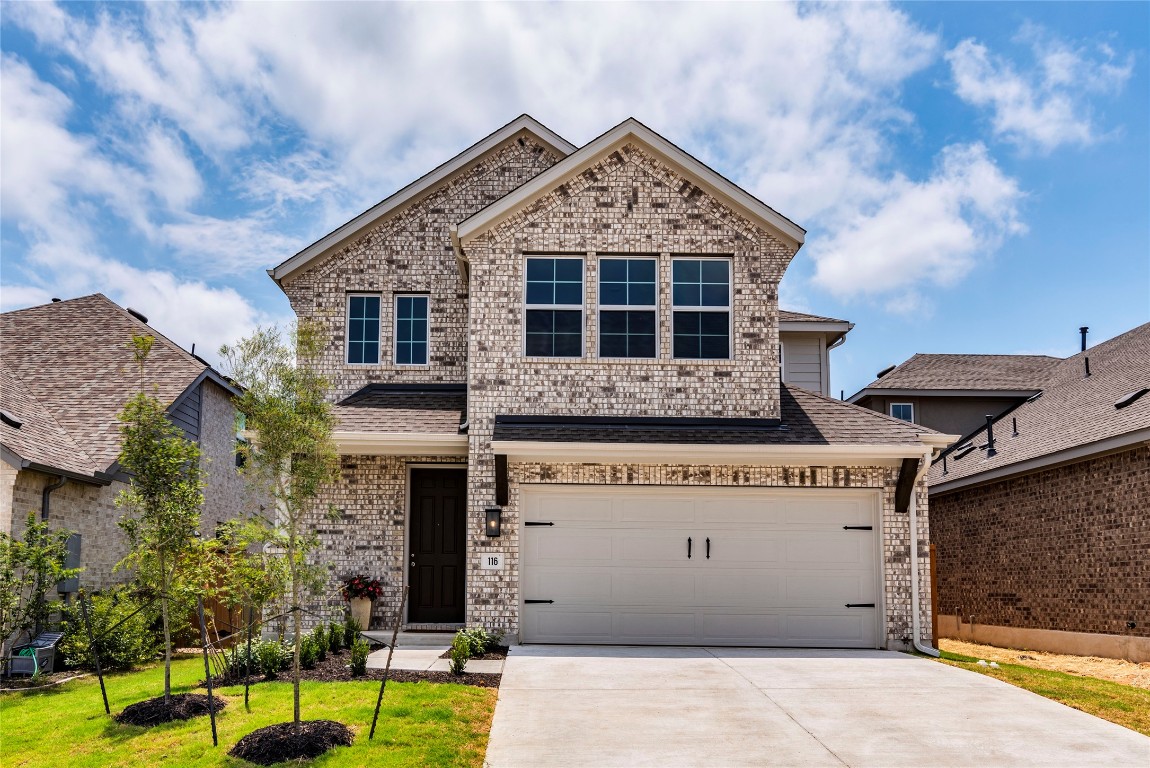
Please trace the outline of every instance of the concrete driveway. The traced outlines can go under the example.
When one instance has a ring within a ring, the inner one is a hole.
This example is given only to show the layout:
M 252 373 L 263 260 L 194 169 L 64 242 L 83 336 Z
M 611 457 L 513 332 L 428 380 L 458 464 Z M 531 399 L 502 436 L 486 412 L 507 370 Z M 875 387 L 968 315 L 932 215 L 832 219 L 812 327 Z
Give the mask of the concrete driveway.
M 982 675 L 898 653 L 877 651 L 556 646 L 514 647 L 505 666 L 486 759 L 490 768 L 526 768 L 534 766 L 873 766 L 883 768 L 902 766 L 1108 766 L 1150 766 L 1150 738 Z

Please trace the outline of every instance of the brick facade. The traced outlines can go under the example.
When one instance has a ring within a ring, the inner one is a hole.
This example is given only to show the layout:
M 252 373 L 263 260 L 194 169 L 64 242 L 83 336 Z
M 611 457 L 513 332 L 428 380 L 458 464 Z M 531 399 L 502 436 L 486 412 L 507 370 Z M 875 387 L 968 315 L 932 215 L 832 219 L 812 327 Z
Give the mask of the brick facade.
M 1150 520 L 1144 502 L 1150 495 L 1150 447 L 1139 448 L 932 497 L 932 541 L 936 547 L 940 614 L 952 615 L 957 612 L 965 623 L 999 626 L 1150 637 L 1150 589 L 1146 586 L 1150 567 Z

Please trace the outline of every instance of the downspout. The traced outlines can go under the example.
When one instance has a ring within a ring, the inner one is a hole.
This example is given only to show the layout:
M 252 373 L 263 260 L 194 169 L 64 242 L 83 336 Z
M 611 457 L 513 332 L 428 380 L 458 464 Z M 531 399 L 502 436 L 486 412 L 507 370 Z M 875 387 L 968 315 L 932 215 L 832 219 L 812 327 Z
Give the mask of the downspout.
M 917 496 L 919 483 L 931 466 L 931 459 L 936 449 L 932 448 L 925 452 L 920 463 L 920 467 L 915 476 L 908 509 L 909 516 L 912 620 L 912 638 L 913 646 L 918 652 L 936 658 L 940 656 L 940 652 L 935 648 L 922 644 L 921 633 L 918 555 Z
M 457 263 L 461 278 L 468 293 L 468 298 L 466 314 L 466 322 L 467 328 L 465 341 L 467 353 L 465 364 L 465 394 L 469 388 L 470 382 L 471 361 L 470 346 L 471 331 L 470 320 L 470 307 L 471 303 L 470 290 L 470 272 L 458 233 L 457 227 L 451 226 L 450 233 L 452 247 Z M 466 433 L 470 424 L 469 396 L 465 401 L 464 421 L 458 426 L 461 433 Z
M 67 478 L 62 475 L 58 475 L 58 480 L 54 483 L 45 486 L 42 492 L 41 521 L 48 521 L 50 512 L 50 497 L 51 493 L 66 484 Z

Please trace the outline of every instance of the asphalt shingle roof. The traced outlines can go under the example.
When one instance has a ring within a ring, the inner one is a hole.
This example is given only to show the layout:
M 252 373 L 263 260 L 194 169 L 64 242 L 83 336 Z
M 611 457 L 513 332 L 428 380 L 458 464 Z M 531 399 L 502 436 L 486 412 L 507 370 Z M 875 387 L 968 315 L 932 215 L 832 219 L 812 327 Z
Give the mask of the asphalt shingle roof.
M 459 434 L 466 409 L 465 386 L 420 389 L 416 387 L 393 387 L 386 385 L 368 385 L 332 407 L 338 423 L 337 431 L 352 432 Z
M 948 455 L 947 474 L 943 476 L 941 461 L 935 463 L 930 472 L 931 485 L 953 481 L 1140 430 L 1150 429 L 1150 395 L 1144 396 L 1125 408 L 1116 408 L 1115 403 L 1125 395 L 1150 385 L 1150 322 L 1076 355 L 1056 362 L 1038 386 L 1042 394 L 1004 415 L 994 429 L 996 456 L 987 459 L 985 426 L 968 440 L 979 447 L 959 460 Z M 1011 419 L 1017 420 L 1019 436 L 1012 436 Z M 1091 375 L 1085 376 L 1085 358 L 1089 358 Z
M 86 474 L 107 470 L 118 459 L 120 440 L 117 415 L 127 400 L 144 387 L 165 404 L 171 404 L 209 367 L 101 294 L 83 297 L 0 314 L 0 366 L 4 373 L 0 406 L 24 423 L 19 430 L 3 425 L 3 444 L 23 459 L 49 467 Z M 132 335 L 148 334 L 156 338 L 142 374 L 134 360 Z
M 1060 358 L 1038 355 L 920 354 L 916 354 L 890 372 L 867 385 L 866 389 L 983 390 L 1017 391 L 1022 390 L 1038 390 L 1052 370 L 1061 362 Z
M 780 322 L 814 322 L 837 323 L 848 323 L 849 321 L 821 316 L 779 309 L 779 318 Z
M 853 444 L 876 445 L 914 445 L 920 443 L 919 436 L 933 430 L 785 384 L 781 388 L 781 420 L 779 424 L 763 420 L 716 420 L 681 419 L 679 427 L 674 425 L 674 418 L 656 424 L 640 419 L 608 425 L 577 417 L 556 417 L 543 423 L 513 423 L 497 418 L 493 439 L 550 442 L 604 442 L 699 444 L 826 445 Z

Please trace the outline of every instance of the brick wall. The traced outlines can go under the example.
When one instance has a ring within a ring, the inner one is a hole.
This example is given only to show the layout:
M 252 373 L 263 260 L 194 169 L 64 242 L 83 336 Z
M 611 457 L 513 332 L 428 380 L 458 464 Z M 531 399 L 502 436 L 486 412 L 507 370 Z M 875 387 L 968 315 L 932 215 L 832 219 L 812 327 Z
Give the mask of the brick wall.
M 957 610 L 968 623 L 972 614 L 976 624 L 1150 637 L 1150 514 L 1150 448 L 1142 446 L 1129 451 L 932 497 L 932 541 L 936 546 L 940 613 L 952 614 Z M 1126 621 L 1136 621 L 1137 627 L 1129 631 Z

